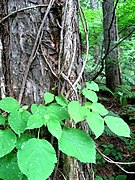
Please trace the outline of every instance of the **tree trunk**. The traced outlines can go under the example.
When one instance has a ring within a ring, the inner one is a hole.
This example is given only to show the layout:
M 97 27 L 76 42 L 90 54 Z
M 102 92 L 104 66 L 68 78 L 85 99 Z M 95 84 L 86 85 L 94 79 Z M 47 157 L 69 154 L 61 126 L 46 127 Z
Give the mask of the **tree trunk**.
M 104 33 L 104 42 L 105 54 L 107 54 L 105 61 L 105 65 L 106 81 L 106 86 L 113 91 L 114 91 L 117 86 L 121 84 L 121 78 L 119 62 L 118 55 L 118 48 L 115 48 L 111 51 L 110 51 L 113 47 L 117 41 L 118 37 L 117 24 L 116 17 L 115 13 L 114 0 L 104 0 L 103 3 L 103 15 Z
M 76 87 L 78 82 L 83 82 L 83 79 L 79 79 L 82 66 L 83 62 L 81 57 L 79 33 L 78 15 L 77 2 L 73 0 L 66 1 L 50 0 L 51 1 L 45 0 L 23 0 L 1 0 L 0 7 L 0 28 L 0 37 L 2 40 L 3 53 L 0 74 L 1 85 L 4 78 L 4 84 L 5 90 L 4 95 L 13 97 L 19 100 L 20 104 L 25 104 L 29 105 L 33 103 L 42 103 L 44 92 L 48 91 L 52 92 L 53 87 L 55 94 L 61 93 L 65 95 L 70 99 L 78 98 Z M 68 174 L 66 174 L 67 179 L 73 180 L 77 179 L 76 164 L 78 163 L 74 160 L 68 157 L 68 168 L 65 164 Z M 10 15 L 8 17 L 4 18 L 6 15 Z M 17 12 L 12 13 L 13 11 Z

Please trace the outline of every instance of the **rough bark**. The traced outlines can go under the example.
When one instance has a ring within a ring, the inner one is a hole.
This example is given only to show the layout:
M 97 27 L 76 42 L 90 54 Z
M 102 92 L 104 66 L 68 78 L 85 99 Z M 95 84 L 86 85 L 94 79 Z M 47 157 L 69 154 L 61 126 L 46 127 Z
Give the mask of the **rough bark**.
M 106 83 L 106 86 L 112 90 L 113 92 L 117 86 L 121 84 L 121 78 L 119 62 L 118 55 L 118 48 L 113 49 L 111 52 L 109 52 L 110 50 L 114 45 L 117 41 L 118 37 L 117 24 L 116 16 L 115 13 L 114 0 L 104 0 L 103 3 L 103 15 L 104 33 L 104 42 L 105 54 L 109 54 L 106 56 L 105 63 Z
M 2 59 L 2 70 L 0 75 L 2 79 L 4 74 L 6 91 L 5 96 L 11 96 L 17 99 L 20 97 L 20 92 L 22 92 L 22 96 L 20 103 L 29 105 L 32 103 L 38 103 L 42 102 L 44 92 L 51 91 L 53 87 L 55 89 L 54 94 L 62 93 L 65 94 L 69 99 L 78 98 L 75 85 L 74 84 L 81 71 L 83 61 L 81 57 L 79 33 L 78 16 L 77 2 L 73 0 L 60 0 L 62 1 L 55 0 L 47 16 L 43 25 L 43 28 L 39 34 L 39 30 L 43 21 L 45 13 L 47 12 L 47 8 L 50 1 L 46 0 L 8 0 L 1 0 L 0 7 L 0 19 L 13 12 L 26 7 L 35 6 L 39 4 L 45 4 L 45 7 L 38 7 L 25 10 L 15 13 L 1 21 L 0 26 L 0 36 L 2 39 L 3 52 Z M 68 157 L 65 166 L 64 164 L 67 179 L 73 180 L 77 179 L 77 168 L 76 170 L 77 161 Z M 81 84 L 84 79 L 80 79 Z M 36 47 L 34 51 L 34 46 Z

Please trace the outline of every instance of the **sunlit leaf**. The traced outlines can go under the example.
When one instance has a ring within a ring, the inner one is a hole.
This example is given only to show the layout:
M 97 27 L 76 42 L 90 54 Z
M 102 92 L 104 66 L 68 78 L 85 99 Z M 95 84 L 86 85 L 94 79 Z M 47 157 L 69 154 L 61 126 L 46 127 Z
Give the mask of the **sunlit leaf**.
M 27 124 L 27 128 L 25 129 L 33 129 L 42 127 L 45 121 L 44 117 L 43 119 L 42 116 L 41 116 L 37 114 L 33 114 L 35 115 L 31 115 L 28 119 Z
M 60 139 L 62 133 L 62 129 L 59 121 L 55 119 L 51 119 L 53 120 L 48 120 L 47 122 L 47 126 L 50 133 L 58 139 Z
M 88 102 L 87 101 L 85 105 L 93 111 L 98 113 L 102 116 L 104 116 L 108 114 L 108 110 L 100 103 L 96 103 L 96 102 L 88 104 L 90 103 Z
M 34 139 L 31 139 L 22 145 L 21 149 L 17 151 L 19 152 L 17 154 L 18 160 L 18 164 L 21 171 L 24 174 L 31 180 L 44 180 L 48 178 L 54 170 L 55 164 L 57 161 L 56 154 L 54 149 L 51 144 L 47 141 L 42 139 L 43 140 L 39 139 L 32 138 Z
M 67 106 L 68 104 L 68 102 L 64 96 L 60 95 L 59 95 L 55 97 L 57 103 L 62 106 Z
M 50 93 L 51 92 L 46 92 L 44 95 L 44 99 L 46 104 L 51 103 L 54 99 L 54 94 Z
M 15 148 L 16 144 L 16 135 L 9 129 L 5 129 L 7 130 L 0 130 L 0 157 L 2 157 L 9 153 Z
M 97 102 L 98 100 L 97 94 L 93 91 L 92 90 L 84 89 L 83 88 L 82 92 L 85 97 L 86 98 L 91 101 L 93 102 Z
M 96 155 L 95 143 L 94 142 L 90 136 L 89 138 L 89 136 L 85 131 L 77 129 L 70 129 L 67 128 L 63 129 L 62 135 L 59 141 L 58 140 L 59 148 L 61 151 L 69 156 L 75 157 L 76 158 L 80 161 L 86 163 L 95 163 Z
M 128 125 L 124 122 L 124 120 L 118 117 L 110 116 L 106 116 L 104 119 L 107 125 L 112 132 L 119 136 L 128 137 L 130 137 L 130 129 Z
M 98 113 L 94 112 L 89 112 L 88 117 L 87 115 L 86 119 L 88 123 L 90 128 L 96 136 L 97 139 L 103 132 L 104 130 L 104 120 L 103 119 Z
M 100 91 L 99 90 L 98 84 L 97 84 L 93 81 L 89 82 L 86 82 L 86 88 L 90 90 L 96 91 Z
M 23 112 L 16 111 L 12 111 L 9 116 L 8 119 L 9 124 L 12 129 L 16 134 L 21 135 L 19 134 L 24 132 L 26 127 L 27 127 L 27 121 L 30 115 L 31 115 L 28 111 L 24 110 Z
M 7 97 L 1 100 L 0 101 L 0 109 L 1 109 L 7 112 L 11 112 L 15 110 L 18 110 L 20 107 L 18 103 L 14 98 L 10 97 Z

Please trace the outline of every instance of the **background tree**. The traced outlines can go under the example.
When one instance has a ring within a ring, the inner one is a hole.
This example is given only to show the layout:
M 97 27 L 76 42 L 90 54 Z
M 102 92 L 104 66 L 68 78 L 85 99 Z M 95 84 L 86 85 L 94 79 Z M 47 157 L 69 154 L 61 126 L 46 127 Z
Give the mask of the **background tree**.
M 113 48 L 115 49 L 111 50 L 115 44 L 118 40 L 118 35 L 117 22 L 115 12 L 116 7 L 117 3 L 116 4 L 114 7 L 114 0 L 104 0 L 103 3 L 103 16 L 104 34 L 104 41 L 105 55 L 107 55 L 105 59 L 105 65 L 106 81 L 106 85 L 110 90 L 114 91 L 117 86 L 121 84 L 121 76 L 119 63 L 118 52 L 118 48 Z

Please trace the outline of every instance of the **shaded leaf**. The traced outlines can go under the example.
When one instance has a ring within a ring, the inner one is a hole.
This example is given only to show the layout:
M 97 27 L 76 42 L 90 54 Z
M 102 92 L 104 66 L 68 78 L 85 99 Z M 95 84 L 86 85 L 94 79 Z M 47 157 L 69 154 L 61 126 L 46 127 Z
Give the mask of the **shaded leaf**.
M 21 136 L 17 138 L 16 148 L 19 149 L 21 149 L 22 144 L 35 137 L 34 136 L 34 135 L 26 133 L 24 133 L 20 135 Z
M 24 175 L 21 172 L 18 166 L 16 154 L 15 154 L 11 152 L 11 153 L 7 155 L 2 158 L 0 158 L 0 179 L 7 180 L 19 180 L 19 179 L 21 180 Z

